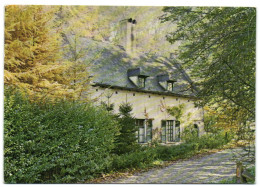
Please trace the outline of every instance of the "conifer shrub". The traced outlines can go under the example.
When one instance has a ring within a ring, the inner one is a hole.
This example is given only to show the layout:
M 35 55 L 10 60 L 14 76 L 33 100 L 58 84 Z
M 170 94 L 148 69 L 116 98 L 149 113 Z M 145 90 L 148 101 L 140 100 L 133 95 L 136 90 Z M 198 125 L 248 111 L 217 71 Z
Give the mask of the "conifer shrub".
M 32 103 L 19 93 L 11 94 L 6 91 L 4 102 L 4 177 L 5 183 L 66 183 L 81 182 L 94 177 L 106 171 L 110 166 L 112 162 L 111 157 L 111 152 L 114 147 L 114 140 L 115 136 L 118 132 L 118 125 L 113 116 L 103 109 L 84 104 L 58 101 L 56 104 L 50 103 L 43 105 Z
M 140 147 L 137 142 L 137 139 L 136 134 L 137 128 L 135 123 L 135 119 L 133 118 L 131 114 L 132 110 L 132 105 L 128 103 L 122 103 L 119 107 L 119 113 L 117 119 L 119 124 L 120 130 L 120 132 L 118 136 L 116 136 L 115 147 L 114 151 L 115 153 L 120 155 L 121 154 L 129 153 L 135 151 Z

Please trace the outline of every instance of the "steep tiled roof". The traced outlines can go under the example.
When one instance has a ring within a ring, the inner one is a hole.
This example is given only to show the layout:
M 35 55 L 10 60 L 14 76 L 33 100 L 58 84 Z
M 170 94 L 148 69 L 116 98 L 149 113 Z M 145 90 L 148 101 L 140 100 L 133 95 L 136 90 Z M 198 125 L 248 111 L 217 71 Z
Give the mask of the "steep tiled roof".
M 81 59 L 87 63 L 90 63 L 90 71 L 93 76 L 93 83 L 100 86 L 111 86 L 117 88 L 156 93 L 168 95 L 188 96 L 195 97 L 195 91 L 191 89 L 192 82 L 189 77 L 186 73 L 177 62 L 176 60 L 163 57 L 155 56 L 150 56 L 146 54 L 140 54 L 135 57 L 128 56 L 122 47 L 113 45 L 109 43 L 93 41 L 85 38 L 84 47 L 85 54 Z M 145 88 L 139 88 L 129 80 L 127 73 L 129 69 L 133 69 L 134 68 L 140 68 L 143 74 L 147 75 Z M 175 80 L 174 87 L 172 92 L 166 91 L 158 82 L 157 75 L 168 74 L 170 79 Z

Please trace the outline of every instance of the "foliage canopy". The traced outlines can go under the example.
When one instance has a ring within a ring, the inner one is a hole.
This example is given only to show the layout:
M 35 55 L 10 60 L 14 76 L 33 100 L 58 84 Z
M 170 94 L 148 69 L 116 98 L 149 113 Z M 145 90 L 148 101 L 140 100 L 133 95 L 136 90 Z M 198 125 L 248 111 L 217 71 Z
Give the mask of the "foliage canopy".
M 254 121 L 255 113 L 255 83 L 256 31 L 256 9 L 245 7 L 164 7 L 164 15 L 160 18 L 162 22 L 171 22 L 177 24 L 177 31 L 170 33 L 166 36 L 168 41 L 173 44 L 179 41 L 183 41 L 179 49 L 179 54 L 178 58 L 188 70 L 196 82 L 199 89 L 198 96 L 202 98 L 202 105 L 208 104 L 212 107 L 218 108 L 221 113 L 227 114 L 234 119 L 240 118 L 240 121 Z
M 52 9 L 45 8 L 42 6 L 22 6 L 13 5 L 9 6 L 6 6 L 5 19 L 5 59 L 4 74 L 5 84 L 15 86 L 27 92 L 32 97 L 41 98 L 47 95 L 56 97 L 60 97 L 66 93 L 67 89 L 63 78 L 62 73 L 66 67 L 63 63 L 59 62 L 60 54 L 59 50 L 60 46 L 60 40 L 59 35 L 52 28 Z

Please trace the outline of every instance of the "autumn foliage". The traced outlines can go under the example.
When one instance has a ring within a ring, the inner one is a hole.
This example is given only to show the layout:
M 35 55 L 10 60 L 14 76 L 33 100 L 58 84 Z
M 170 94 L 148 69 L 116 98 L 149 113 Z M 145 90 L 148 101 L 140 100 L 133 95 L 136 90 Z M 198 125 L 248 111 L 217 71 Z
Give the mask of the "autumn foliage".
M 52 28 L 51 21 L 52 18 L 50 9 L 45 9 L 41 6 L 6 6 L 5 23 L 5 70 L 4 77 L 5 85 L 11 85 L 17 87 L 26 92 L 32 97 L 37 98 L 44 97 L 47 95 L 57 97 L 66 93 L 66 85 L 63 84 L 64 80 L 63 81 L 62 73 L 66 67 L 66 65 L 59 61 L 60 55 L 59 51 L 60 45 L 60 40 L 59 35 L 49 28 Z

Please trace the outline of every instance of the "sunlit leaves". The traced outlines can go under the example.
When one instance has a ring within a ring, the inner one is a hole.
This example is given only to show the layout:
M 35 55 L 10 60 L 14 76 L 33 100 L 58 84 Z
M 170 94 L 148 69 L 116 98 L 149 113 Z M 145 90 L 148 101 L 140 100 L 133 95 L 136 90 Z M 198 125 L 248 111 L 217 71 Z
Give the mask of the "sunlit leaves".
M 239 7 L 235 8 L 227 7 L 165 7 L 164 10 L 165 14 L 161 18 L 164 23 L 170 21 L 177 24 L 177 31 L 173 33 L 169 33 L 167 36 L 168 41 L 173 44 L 177 41 L 183 41 L 180 49 L 179 59 L 184 63 L 184 67 L 191 71 L 191 76 L 199 80 L 197 85 L 200 89 L 199 96 L 202 98 L 203 104 L 208 104 L 220 107 L 227 105 L 232 108 L 237 115 L 242 115 L 244 121 L 254 119 L 255 109 L 255 58 L 256 26 L 256 8 Z M 219 105 L 213 105 L 217 103 Z
M 50 7 L 36 6 L 20 6 L 14 5 L 5 7 L 5 68 L 5 84 L 15 86 L 28 93 L 33 98 L 39 99 L 48 95 L 55 98 L 61 96 L 59 92 L 60 91 L 66 92 L 66 87 L 63 83 L 61 69 L 65 68 L 63 63 L 58 61 L 60 57 L 59 49 L 60 47 L 60 39 L 58 34 L 54 34 L 52 27 L 52 10 Z
M 114 147 L 115 134 L 118 134 L 118 127 L 114 117 L 105 110 L 88 105 L 75 102 L 69 102 L 47 103 L 40 105 L 34 104 L 17 92 L 14 93 L 6 88 L 5 93 L 4 108 L 5 106 L 4 123 L 4 178 L 6 183 L 65 183 L 82 182 L 105 171 L 111 164 L 111 152 Z

